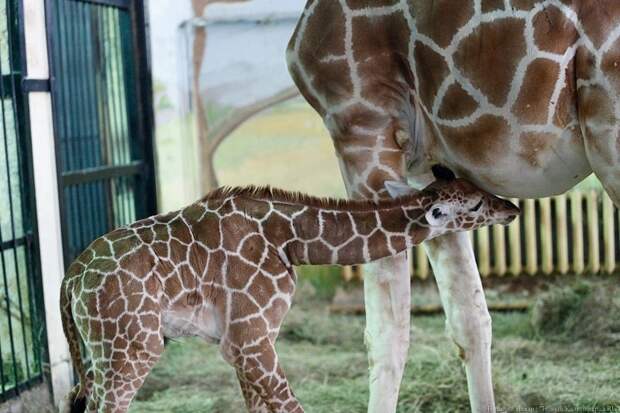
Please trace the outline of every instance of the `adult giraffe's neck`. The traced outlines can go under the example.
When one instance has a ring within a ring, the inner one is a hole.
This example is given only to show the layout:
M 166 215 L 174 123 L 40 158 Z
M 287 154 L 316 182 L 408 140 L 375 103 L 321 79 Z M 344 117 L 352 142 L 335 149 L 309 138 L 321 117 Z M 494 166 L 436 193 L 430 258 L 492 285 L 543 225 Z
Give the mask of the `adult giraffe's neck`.
M 332 210 L 310 207 L 295 216 L 291 223 L 295 237 L 283 245 L 285 251 L 292 264 L 329 264 L 348 265 L 361 264 L 397 254 L 414 245 L 421 243 L 429 235 L 429 230 L 417 222 L 423 210 L 407 209 L 399 204 L 392 207 L 363 211 L 354 211 Z

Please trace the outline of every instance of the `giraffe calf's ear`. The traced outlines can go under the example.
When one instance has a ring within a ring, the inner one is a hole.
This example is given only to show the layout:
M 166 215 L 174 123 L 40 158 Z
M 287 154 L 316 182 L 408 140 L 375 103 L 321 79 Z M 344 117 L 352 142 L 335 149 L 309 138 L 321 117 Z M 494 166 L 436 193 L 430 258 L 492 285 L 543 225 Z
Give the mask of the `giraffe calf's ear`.
M 387 181 L 383 184 L 385 188 L 391 197 L 396 198 L 416 193 L 417 191 L 413 188 L 406 184 L 400 181 Z
M 448 168 L 441 165 L 434 165 L 431 169 L 434 176 L 437 180 L 450 181 L 452 181 L 456 179 L 456 177 L 454 173 Z

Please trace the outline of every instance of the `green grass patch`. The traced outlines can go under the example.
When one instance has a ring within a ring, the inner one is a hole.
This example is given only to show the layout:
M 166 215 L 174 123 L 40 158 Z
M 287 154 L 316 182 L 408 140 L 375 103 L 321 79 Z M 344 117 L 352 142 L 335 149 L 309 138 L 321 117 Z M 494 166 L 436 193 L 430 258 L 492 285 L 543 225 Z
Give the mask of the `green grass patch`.
M 497 405 L 509 411 L 544 406 L 549 410 L 565 408 L 592 409 L 607 406 L 620 407 L 620 345 L 612 343 L 602 346 L 585 340 L 571 341 L 551 339 L 538 333 L 528 312 L 493 314 L 493 364 Z M 302 283 L 298 290 L 296 301 L 283 326 L 277 346 L 285 370 L 295 392 L 309 413 L 348 413 L 365 412 L 368 398 L 368 365 L 363 341 L 364 317 L 329 314 L 328 303 L 309 283 Z M 222 361 L 217 347 L 195 339 L 186 339 L 169 344 L 162 360 L 151 373 L 130 412 L 194 412 L 223 413 L 244 411 L 244 405 L 232 368 Z M 440 316 L 415 317 L 412 321 L 412 344 L 401 390 L 398 413 L 443 413 L 468 411 L 468 399 L 465 375 L 455 348 L 444 332 L 444 318 Z

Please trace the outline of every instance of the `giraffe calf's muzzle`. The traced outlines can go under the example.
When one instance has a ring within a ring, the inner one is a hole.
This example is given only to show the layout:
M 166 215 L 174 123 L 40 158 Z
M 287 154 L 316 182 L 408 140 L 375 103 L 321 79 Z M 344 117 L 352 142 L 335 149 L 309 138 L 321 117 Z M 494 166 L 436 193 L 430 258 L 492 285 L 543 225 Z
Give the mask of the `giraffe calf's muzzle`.
M 521 212 L 520 208 L 518 207 L 510 201 L 499 198 L 492 201 L 492 209 L 496 211 L 495 213 L 498 219 L 498 223 L 502 225 L 507 225 L 514 221 L 520 214 Z

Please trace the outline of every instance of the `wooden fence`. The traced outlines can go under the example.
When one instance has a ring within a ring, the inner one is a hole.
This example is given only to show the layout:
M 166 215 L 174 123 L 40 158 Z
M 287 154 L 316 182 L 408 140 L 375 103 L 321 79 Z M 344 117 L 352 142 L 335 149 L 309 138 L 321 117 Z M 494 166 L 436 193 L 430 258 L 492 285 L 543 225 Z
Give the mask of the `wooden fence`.
M 511 200 L 521 207 L 523 214 L 508 227 L 498 226 L 480 229 L 471 234 L 480 273 L 484 277 L 528 274 L 533 275 L 564 274 L 611 274 L 620 269 L 620 264 L 616 262 L 620 254 L 620 214 L 608 196 L 600 190 L 592 189 L 584 191 L 573 191 L 567 194 L 554 197 L 534 200 Z M 432 271 L 423 247 L 417 247 L 408 255 L 412 277 L 426 279 Z M 344 280 L 363 279 L 363 267 L 343 267 Z

